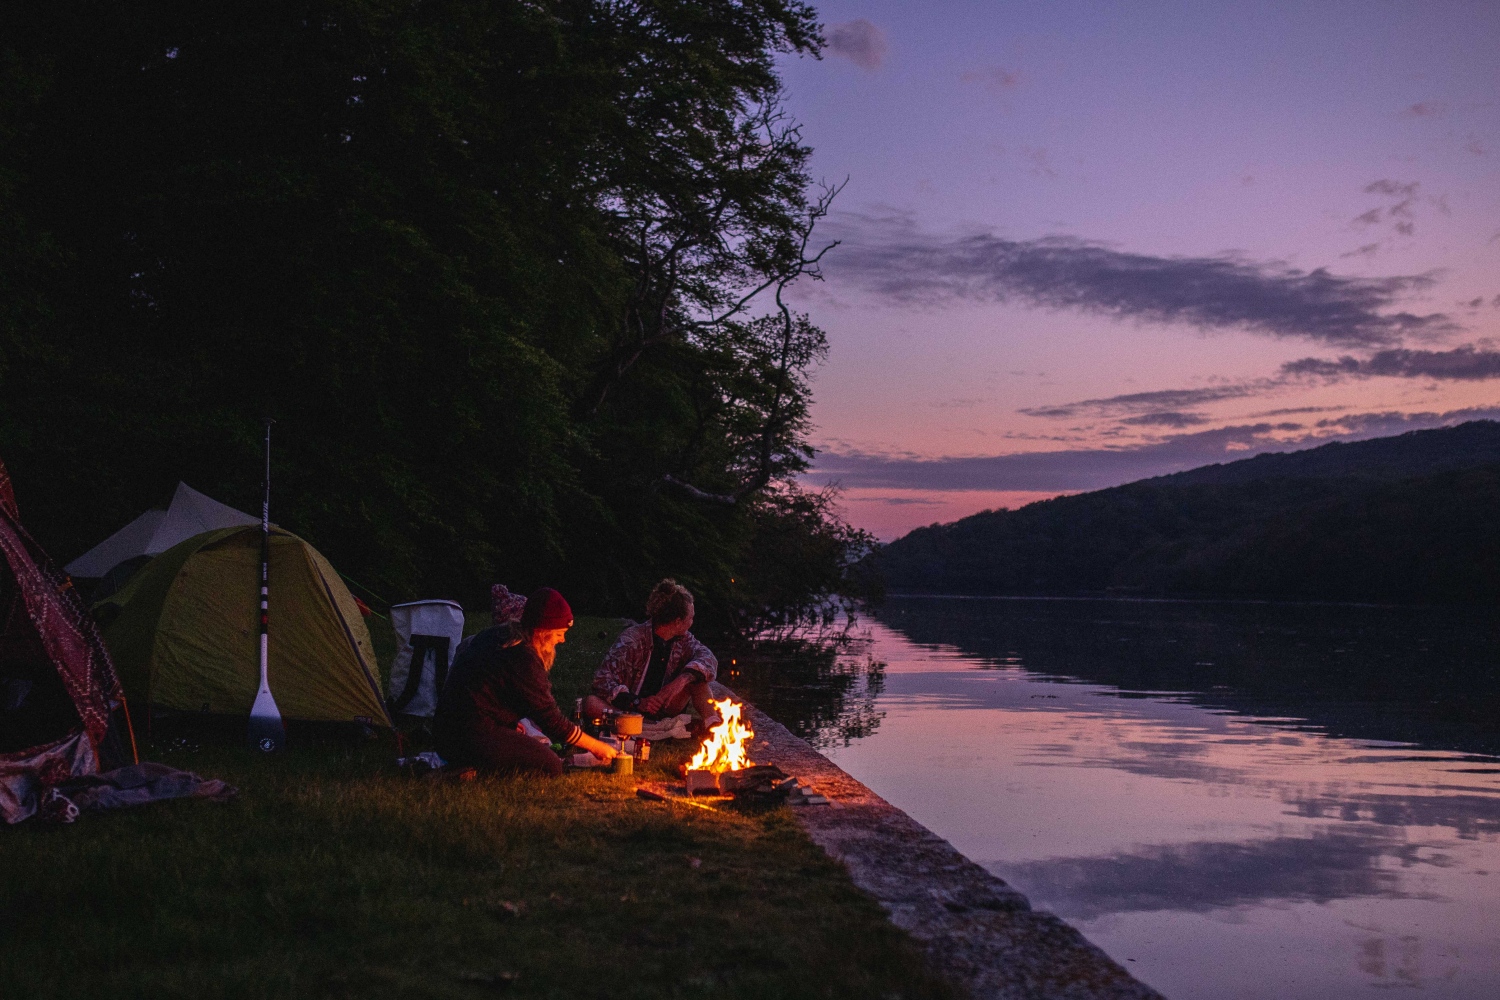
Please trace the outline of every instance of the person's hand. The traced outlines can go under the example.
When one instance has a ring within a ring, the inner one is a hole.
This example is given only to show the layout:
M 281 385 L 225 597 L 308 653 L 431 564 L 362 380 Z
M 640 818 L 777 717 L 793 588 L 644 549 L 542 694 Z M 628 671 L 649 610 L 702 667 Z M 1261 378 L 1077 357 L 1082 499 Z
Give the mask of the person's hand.
M 591 737 L 586 737 L 587 741 L 584 745 L 585 749 L 601 761 L 608 762 L 618 755 L 618 751 L 610 745 Z
M 661 689 L 657 694 L 642 700 L 639 706 L 642 712 L 649 715 L 657 715 L 682 694 L 692 681 L 688 673 L 682 673 Z

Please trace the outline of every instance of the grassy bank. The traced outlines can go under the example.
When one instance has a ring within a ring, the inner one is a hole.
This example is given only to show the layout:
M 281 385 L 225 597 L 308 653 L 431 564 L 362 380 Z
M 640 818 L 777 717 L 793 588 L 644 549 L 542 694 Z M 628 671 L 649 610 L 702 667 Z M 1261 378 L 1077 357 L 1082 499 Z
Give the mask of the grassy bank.
M 634 797 L 634 781 L 588 772 L 550 783 L 518 778 L 439 784 L 397 774 L 390 742 L 307 744 L 268 759 L 231 746 L 173 747 L 159 734 L 150 757 L 236 783 L 242 793 L 235 804 L 168 803 L 130 812 L 86 817 L 73 827 L 23 825 L 0 833 L 0 993 L 21 997 L 482 997 L 934 997 L 948 994 L 926 971 L 914 947 L 803 834 L 786 808 L 757 813 L 648 802 Z M 554 679 L 561 699 L 580 691 L 617 623 L 582 618 L 561 652 Z M 656 753 L 647 772 L 663 772 L 683 754 Z

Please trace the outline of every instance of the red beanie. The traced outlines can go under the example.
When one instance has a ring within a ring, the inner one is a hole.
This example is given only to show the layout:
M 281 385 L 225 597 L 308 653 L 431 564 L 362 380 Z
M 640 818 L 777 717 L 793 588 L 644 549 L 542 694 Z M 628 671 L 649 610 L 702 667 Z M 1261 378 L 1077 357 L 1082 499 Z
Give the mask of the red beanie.
M 555 589 L 544 587 L 533 593 L 527 600 L 520 621 L 522 627 L 529 630 L 538 630 L 561 629 L 571 627 L 573 623 L 573 613 L 566 599 Z

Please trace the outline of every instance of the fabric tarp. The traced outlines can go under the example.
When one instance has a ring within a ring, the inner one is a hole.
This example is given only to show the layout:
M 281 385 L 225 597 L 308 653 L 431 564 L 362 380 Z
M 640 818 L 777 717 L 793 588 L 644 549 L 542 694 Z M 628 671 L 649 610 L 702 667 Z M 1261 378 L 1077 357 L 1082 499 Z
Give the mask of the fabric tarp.
M 34 814 L 41 789 L 66 779 L 91 774 L 98 770 L 98 747 L 108 731 L 111 712 L 122 696 L 121 686 L 96 625 L 67 577 L 22 527 L 8 471 L 0 461 L 0 686 L 6 696 L 3 708 L 4 737 L 41 738 L 41 743 L 0 754 L 0 817 L 10 824 Z
M 205 533 L 181 543 L 156 558 L 105 603 L 119 609 L 104 633 L 128 695 L 136 701 L 186 711 L 241 715 L 249 712 L 258 688 L 258 594 L 260 530 L 235 527 Z M 271 537 L 269 682 L 283 717 L 313 721 L 365 721 L 388 725 L 369 634 L 352 596 L 328 562 L 301 538 L 276 528 Z
M 259 525 L 259 519 L 217 501 L 179 482 L 170 505 L 166 511 L 154 510 L 145 513 L 67 565 L 66 569 L 72 576 L 82 579 L 99 579 L 122 562 L 144 555 L 155 556 L 196 535 L 221 528 Z
M 64 685 L 88 736 L 96 745 L 104 738 L 113 704 L 120 694 L 120 683 L 95 623 L 67 577 L 46 555 L 20 524 L 14 495 L 4 464 L 0 461 L 0 569 L 14 585 L 11 608 L 0 608 L 0 628 L 21 633 L 13 637 L 28 643 L 36 641 Z
M 98 761 L 93 744 L 85 732 L 79 731 L 54 742 L 22 752 L 0 755 L 0 819 L 9 824 L 19 823 L 35 814 L 46 789 L 72 779 L 94 774 L 98 769 Z

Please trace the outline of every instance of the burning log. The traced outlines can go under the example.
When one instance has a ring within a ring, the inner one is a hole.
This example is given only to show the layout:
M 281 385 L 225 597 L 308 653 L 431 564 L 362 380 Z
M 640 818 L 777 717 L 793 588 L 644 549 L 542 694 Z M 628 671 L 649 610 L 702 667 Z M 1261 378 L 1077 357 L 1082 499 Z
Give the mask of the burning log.
M 721 779 L 751 766 L 746 746 L 755 733 L 742 723 L 742 705 L 726 699 L 711 702 L 721 720 L 709 733 L 707 739 L 685 768 L 686 790 L 689 795 L 706 794 L 710 795 L 727 794 L 722 787 Z
M 690 770 L 685 773 L 687 795 L 720 795 L 719 775 L 709 770 Z
M 776 765 L 755 765 L 735 771 L 727 772 L 719 776 L 719 787 L 722 793 L 742 798 L 766 801 L 784 798 L 788 795 L 795 782 L 782 783 L 789 777 Z
M 688 795 L 731 795 L 740 800 L 767 802 L 787 800 L 799 783 L 773 764 L 756 765 L 748 757 L 748 742 L 756 735 L 742 723 L 742 705 L 727 699 L 712 702 L 722 721 L 709 732 L 708 738 L 683 771 Z
M 687 766 L 689 771 L 707 770 L 717 774 L 727 771 L 735 771 L 750 766 L 746 745 L 755 735 L 753 731 L 744 726 L 741 720 L 742 705 L 727 699 L 711 702 L 721 719 L 720 723 L 711 730 L 708 738 Z

